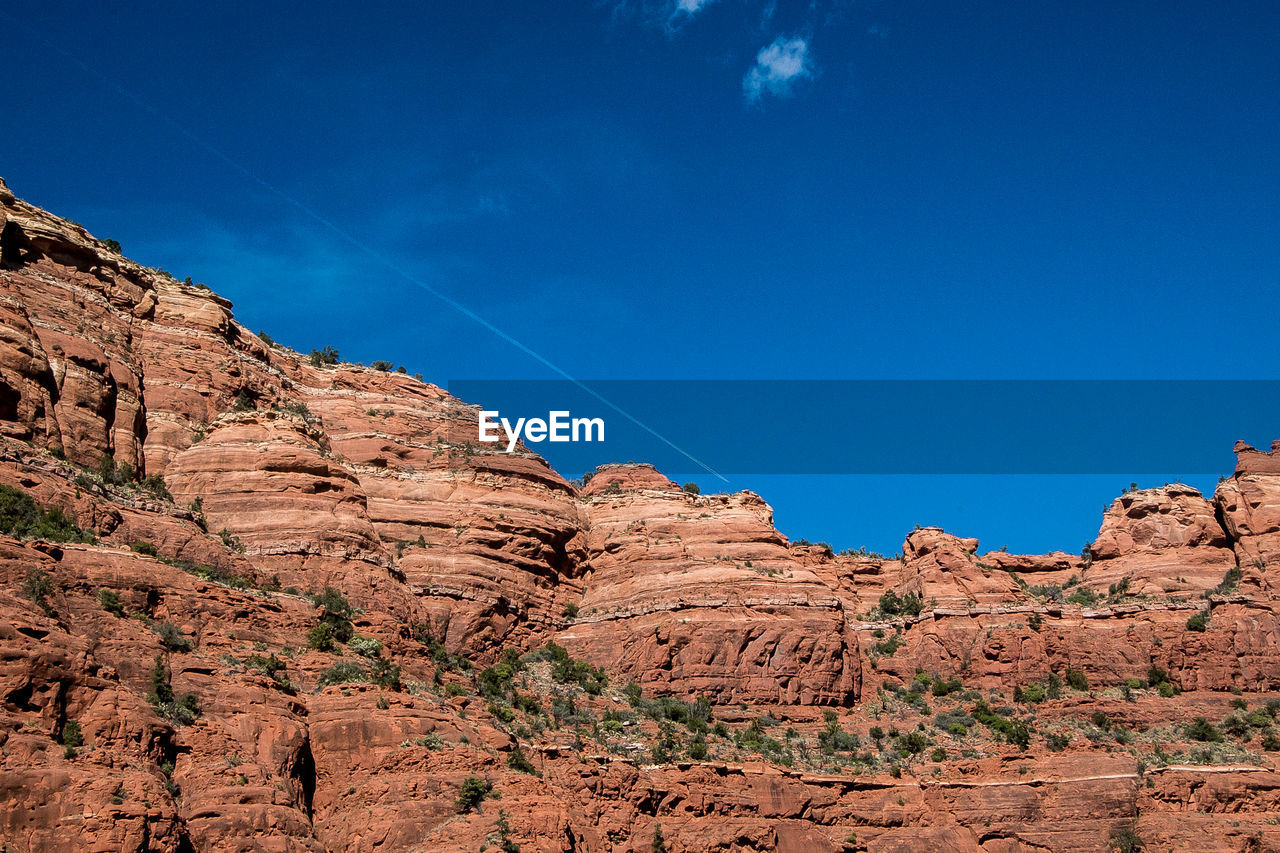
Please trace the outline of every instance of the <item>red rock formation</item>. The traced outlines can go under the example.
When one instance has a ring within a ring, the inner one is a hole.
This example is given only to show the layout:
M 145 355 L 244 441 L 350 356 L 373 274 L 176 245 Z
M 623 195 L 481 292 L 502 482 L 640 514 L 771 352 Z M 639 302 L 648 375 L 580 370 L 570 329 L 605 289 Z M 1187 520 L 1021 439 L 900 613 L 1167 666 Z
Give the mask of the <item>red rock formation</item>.
M 1226 572 L 1237 564 L 1225 533 L 1215 516 L 1214 506 L 1195 489 L 1181 484 L 1134 491 L 1117 498 L 1106 512 L 1098 535 L 1090 548 L 1092 563 L 1082 576 L 1088 585 L 1101 589 L 1109 589 L 1110 585 L 1127 581 L 1129 592 L 1136 594 L 1153 594 L 1187 592 L 1199 594 L 1219 584 Z
M 15 199 L 0 183 L 0 482 L 92 529 L 96 543 L 30 541 L 0 534 L 0 840 L 7 850 L 483 850 L 518 843 L 522 852 L 669 851 L 1103 850 L 1131 830 L 1152 850 L 1280 850 L 1279 752 L 1280 640 L 1271 562 L 1280 540 L 1280 455 L 1238 446 L 1238 467 L 1210 502 L 1180 485 L 1125 494 L 1109 508 L 1088 556 L 977 554 L 978 542 L 924 527 L 908 535 L 900 559 L 787 543 L 758 495 L 689 495 L 648 465 L 604 466 L 579 490 L 524 448 L 508 456 L 476 443 L 475 410 L 435 387 L 399 374 L 310 361 L 247 332 L 217 295 L 131 263 L 79 227 Z M 349 598 L 352 639 L 325 649 L 312 632 L 324 616 L 306 593 L 333 585 Z M 479 670 L 555 639 L 577 662 L 546 653 Z M 15 533 L 24 508 L 6 491 L 7 523 Z M 605 668 L 610 685 L 594 690 L 585 663 Z M 106 454 L 129 470 L 95 472 Z M 467 779 L 482 799 L 459 806 Z M 181 712 L 183 694 L 194 696 L 198 716 Z

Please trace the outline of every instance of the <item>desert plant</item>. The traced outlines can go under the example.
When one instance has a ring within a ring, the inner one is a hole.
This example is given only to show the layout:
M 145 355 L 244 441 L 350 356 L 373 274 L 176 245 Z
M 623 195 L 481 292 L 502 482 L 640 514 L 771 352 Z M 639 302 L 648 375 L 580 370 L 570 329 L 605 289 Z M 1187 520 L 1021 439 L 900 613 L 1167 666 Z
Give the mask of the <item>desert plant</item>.
M 326 346 L 320 349 L 313 349 L 309 355 L 309 361 L 312 366 L 318 367 L 336 365 L 339 361 L 339 353 L 337 349 L 331 346 Z
M 475 776 L 468 776 L 463 782 L 455 803 L 457 811 L 463 815 L 477 810 L 485 798 L 492 795 L 492 785 L 485 779 Z

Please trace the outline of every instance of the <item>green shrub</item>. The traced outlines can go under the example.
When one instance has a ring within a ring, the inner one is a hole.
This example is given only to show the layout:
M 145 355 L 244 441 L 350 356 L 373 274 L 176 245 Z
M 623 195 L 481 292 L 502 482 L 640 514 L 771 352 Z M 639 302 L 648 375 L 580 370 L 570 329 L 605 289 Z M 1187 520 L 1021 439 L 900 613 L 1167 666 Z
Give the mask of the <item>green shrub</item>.
M 0 485 L 0 533 L 20 539 L 42 539 L 53 542 L 78 542 L 93 543 L 96 539 L 91 532 L 87 532 L 79 528 L 58 508 L 45 509 L 36 504 L 24 491 L 5 485 Z
M 958 679 L 944 680 L 934 675 L 931 685 L 931 691 L 934 696 L 943 697 L 955 692 L 963 690 L 963 683 Z
M 488 707 L 489 712 L 496 718 L 502 722 L 508 724 L 514 721 L 515 717 L 515 711 L 509 706 L 501 704 L 495 702 L 491 702 Z
M 1115 831 L 1112 835 L 1110 841 L 1110 846 L 1114 848 L 1120 853 L 1139 853 L 1144 848 L 1140 837 L 1133 826 L 1125 826 Z
M 64 756 L 68 759 L 75 757 L 78 749 L 83 743 L 81 727 L 78 721 L 68 720 L 63 726 L 60 736 L 60 742 L 64 749 Z
M 682 488 L 685 493 L 689 495 L 696 496 L 700 494 L 700 486 L 695 482 L 686 482 Z
M 1232 593 L 1237 589 L 1242 577 L 1242 571 L 1240 567 L 1236 566 L 1229 569 L 1224 576 L 1220 584 L 1209 592 L 1224 595 Z
M 123 604 L 117 592 L 109 589 L 100 589 L 98 596 L 99 603 L 101 607 L 116 616 L 125 616 Z
M 175 695 L 171 685 L 171 674 L 162 657 L 158 654 L 154 660 L 152 675 L 152 689 L 147 698 L 158 715 L 178 725 L 192 724 L 200 712 L 197 699 L 193 694 Z
M 948 752 L 944 747 L 938 746 L 931 753 L 930 757 L 933 762 L 942 762 L 948 759 Z
M 1087 676 L 1079 669 L 1068 668 L 1066 672 L 1066 682 L 1068 686 L 1075 690 L 1082 691 L 1088 691 L 1090 686 Z
M 1222 742 L 1224 738 L 1222 733 L 1204 717 L 1198 717 L 1186 725 L 1183 730 L 1188 738 L 1202 742 Z
M 878 642 L 873 645 L 873 651 L 880 656 L 892 657 L 903 642 L 902 634 L 894 632 L 894 634 L 885 639 Z
M 879 608 L 882 613 L 889 616 L 899 615 L 916 616 L 923 610 L 923 603 L 920 597 L 914 592 L 909 592 L 900 598 L 893 590 L 886 590 L 879 599 Z
M 370 674 L 371 681 L 379 686 L 398 691 L 401 687 L 401 670 L 400 666 L 392 663 L 386 659 L 379 657 L 374 660 Z
M 355 614 L 355 610 L 340 592 L 332 586 L 326 586 L 320 594 L 312 597 L 313 604 L 321 610 L 321 623 L 329 626 L 331 639 L 338 642 L 345 643 L 351 640 L 354 635 L 354 628 L 350 618 Z
M 36 604 L 47 614 L 52 614 L 52 609 L 47 600 L 48 595 L 52 593 L 54 587 L 51 576 L 41 568 L 32 568 L 23 584 L 23 595 Z
M 568 619 L 576 619 L 579 613 L 579 608 L 576 603 L 570 602 L 565 605 L 563 612 L 563 616 Z
M 245 666 L 262 672 L 272 679 L 278 682 L 287 682 L 287 679 L 279 674 L 287 671 L 287 664 L 273 653 L 268 656 L 254 653 L 244 660 Z
M 192 647 L 191 641 L 183 635 L 178 627 L 167 621 L 152 624 L 153 630 L 159 637 L 163 646 L 170 651 L 185 652 L 191 651 Z
M 114 239 L 106 238 L 101 241 L 103 245 L 107 250 L 116 254 L 121 254 L 121 244 Z
M 924 751 L 928 743 L 927 738 L 923 732 L 916 730 L 899 736 L 895 742 L 895 747 L 899 754 L 905 757 L 918 755 Z
M 1079 587 L 1066 599 L 1067 603 L 1077 604 L 1083 606 L 1093 606 L 1100 600 L 1100 596 L 1092 590 L 1084 587 Z
M 325 622 L 321 622 L 308 631 L 307 638 L 307 647 L 315 650 L 328 652 L 334 650 L 333 633 L 331 626 Z
M 478 809 L 484 799 L 490 796 L 492 792 L 492 785 L 485 779 L 475 776 L 468 776 L 463 782 L 458 796 L 455 802 L 456 809 L 461 814 L 470 813 Z
M 1051 751 L 1062 751 L 1071 741 L 1071 735 L 1064 733 L 1049 733 L 1045 735 L 1046 744 Z
M 1209 617 L 1207 613 L 1202 611 L 1195 614 L 1186 620 L 1186 626 L 1187 630 L 1198 632 L 1205 632 L 1207 628 Z
M 369 366 L 374 370 L 382 372 L 390 372 L 393 367 L 393 363 L 383 360 L 376 360 Z
M 1022 690 L 1022 701 L 1029 703 L 1037 703 L 1042 702 L 1045 698 L 1045 689 L 1042 685 L 1033 683 Z
M 331 346 L 326 346 L 318 350 L 314 349 L 310 352 L 309 357 L 310 364 L 316 367 L 336 365 L 339 361 L 339 354 L 338 350 Z
M 159 553 L 155 545 L 145 541 L 134 542 L 130 547 L 131 551 L 143 555 L 153 557 L 158 557 Z
M 515 675 L 523 666 L 519 653 L 513 649 L 505 649 L 498 663 L 482 671 L 477 679 L 477 688 L 482 696 L 492 701 L 505 699 L 511 688 L 511 684 Z
M 365 671 L 359 664 L 349 661 L 338 661 L 321 675 L 318 682 L 319 686 L 322 687 L 335 684 L 367 681 L 367 675 Z
M 624 695 L 633 707 L 639 706 L 642 700 L 642 691 L 641 686 L 636 682 L 630 681 L 624 689 Z
M 507 761 L 507 767 L 515 771 L 538 777 L 543 775 L 537 770 L 521 748 L 517 745 L 509 755 Z

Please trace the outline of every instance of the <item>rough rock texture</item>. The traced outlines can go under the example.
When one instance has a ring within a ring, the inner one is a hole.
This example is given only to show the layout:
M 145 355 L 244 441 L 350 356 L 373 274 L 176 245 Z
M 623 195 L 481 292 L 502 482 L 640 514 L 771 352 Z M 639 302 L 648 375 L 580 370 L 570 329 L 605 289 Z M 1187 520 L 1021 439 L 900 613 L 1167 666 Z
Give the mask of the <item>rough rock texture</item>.
M 1215 514 L 1215 507 L 1195 489 L 1181 484 L 1130 492 L 1117 498 L 1106 512 L 1098 536 L 1089 548 L 1093 561 L 1084 574 L 1085 582 L 1100 589 L 1128 578 L 1129 591 L 1136 594 L 1192 591 L 1200 594 L 1221 582 L 1225 573 L 1236 565 L 1236 558 L 1230 547 L 1227 535 Z
M 586 542 L 588 570 L 581 581 L 585 589 L 574 624 L 557 635 L 560 642 L 592 663 L 619 671 L 643 683 L 682 693 L 703 693 L 720 702 L 846 704 L 858 688 L 858 660 L 850 651 L 840 598 L 791 557 L 784 540 L 772 526 L 772 508 L 751 492 L 703 497 L 685 494 L 647 466 L 610 466 L 597 471 L 587 486 L 595 488 L 586 509 L 590 524 Z
M 691 495 L 648 465 L 605 466 L 579 487 L 523 448 L 508 456 L 476 443 L 476 410 L 435 387 L 401 374 L 307 358 L 249 333 L 215 293 L 132 263 L 75 225 L 18 200 L 0 180 L 0 482 L 85 528 L 80 536 L 52 520 L 32 539 L 19 498 L 0 492 L 0 843 L 9 851 L 460 851 L 520 849 L 526 853 L 775 851 L 1103 851 L 1137 837 L 1151 850 L 1280 850 L 1280 638 L 1272 561 L 1280 546 L 1280 453 L 1237 445 L 1238 467 L 1210 501 L 1182 485 L 1127 493 L 1112 503 L 1087 554 L 1010 555 L 928 526 L 912 531 L 894 558 L 789 542 L 774 528 L 770 507 L 756 494 Z

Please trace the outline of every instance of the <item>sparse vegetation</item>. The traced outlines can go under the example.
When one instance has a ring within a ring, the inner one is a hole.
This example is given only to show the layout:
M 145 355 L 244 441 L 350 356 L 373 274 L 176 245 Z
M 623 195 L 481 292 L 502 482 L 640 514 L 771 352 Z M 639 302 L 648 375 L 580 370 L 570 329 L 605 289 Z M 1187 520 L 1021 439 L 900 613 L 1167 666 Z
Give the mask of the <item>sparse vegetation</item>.
M 161 655 L 157 655 L 154 660 L 152 675 L 152 691 L 148 695 L 148 700 L 158 715 L 177 725 L 185 725 L 194 722 L 200 712 L 197 697 L 189 693 L 178 696 L 174 692 L 171 685 L 171 674 Z
M 53 582 L 48 573 L 39 568 L 31 568 L 23 585 L 23 595 L 36 604 L 47 614 L 52 614 L 53 610 L 47 599 L 48 595 L 53 591 Z
M 124 607 L 119 595 L 116 591 L 108 589 L 100 589 L 98 596 L 99 604 L 103 609 L 116 616 L 125 616 Z
M 309 361 L 312 366 L 319 367 L 336 365 L 339 361 L 339 353 L 337 349 L 331 346 L 326 346 L 320 349 L 313 349 L 309 355 Z
M 5 485 L 0 485 L 0 533 L 20 539 L 41 539 L 53 542 L 77 542 L 94 543 L 96 539 L 93 534 L 78 527 L 58 508 L 43 509 L 24 491 Z

